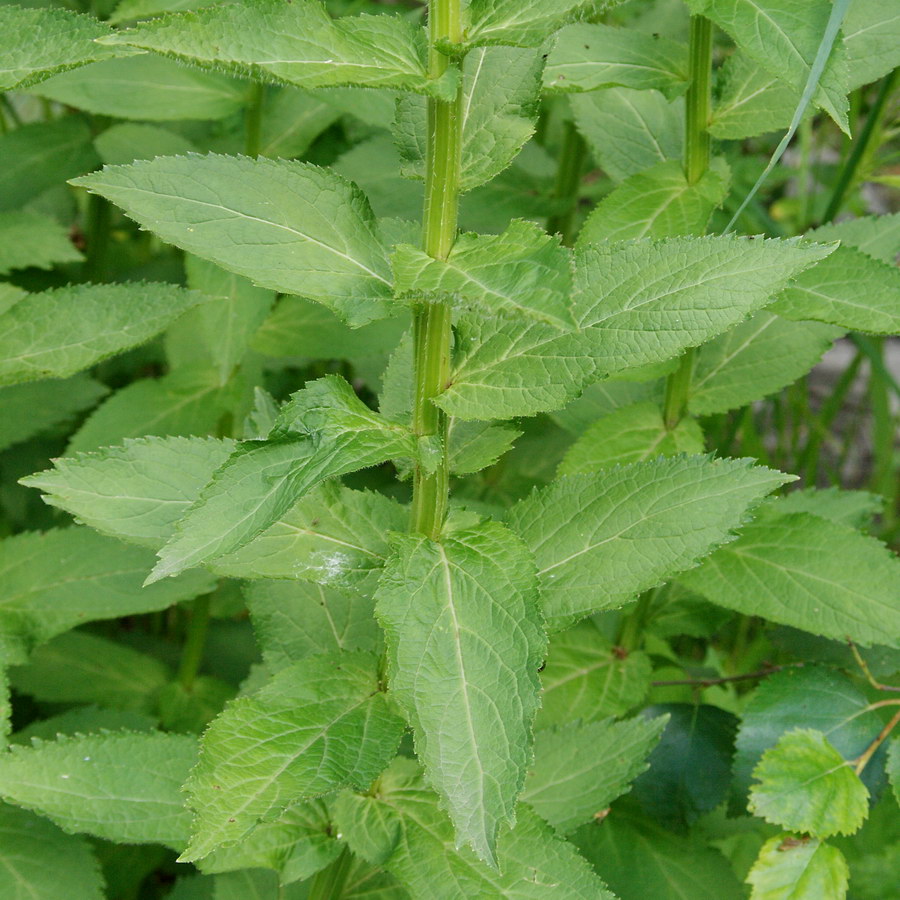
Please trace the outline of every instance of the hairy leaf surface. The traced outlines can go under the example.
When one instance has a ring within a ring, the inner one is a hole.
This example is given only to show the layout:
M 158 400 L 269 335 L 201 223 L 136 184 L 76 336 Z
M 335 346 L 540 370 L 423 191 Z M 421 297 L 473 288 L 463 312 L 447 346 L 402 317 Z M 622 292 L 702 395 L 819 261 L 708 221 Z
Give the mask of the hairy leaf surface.
M 446 803 L 460 843 L 470 843 L 480 857 L 496 865 L 496 838 L 502 825 L 514 822 L 514 807 L 528 764 L 531 725 L 538 705 L 538 669 L 545 647 L 532 560 L 520 540 L 498 523 L 486 523 L 449 534 L 439 543 L 417 535 L 397 538 L 397 555 L 388 564 L 376 596 L 376 613 L 387 634 L 390 690 L 410 718 L 428 779 Z
M 821 900 L 844 900 L 847 893 L 849 874 L 847 863 L 840 850 L 813 838 L 798 839 L 789 834 L 782 834 L 768 840 L 761 849 L 759 855 L 746 880 L 752 887 L 751 900 L 793 900 L 805 897 L 815 897 Z
M 329 171 L 303 162 L 208 155 L 204 157 L 167 157 L 109 168 L 73 181 L 121 206 L 129 216 L 170 243 L 245 277 L 264 288 L 307 296 L 336 310 L 352 324 L 359 325 L 385 315 L 390 307 L 390 268 L 378 228 L 364 195 L 352 184 Z
M 342 786 L 367 787 L 394 755 L 404 727 L 402 720 L 392 713 L 378 684 L 376 658 L 370 653 L 317 655 L 280 671 L 260 691 L 232 702 L 204 734 L 199 762 L 185 785 L 196 814 L 191 843 L 182 858 L 185 862 L 202 858 L 218 846 L 235 843 L 250 832 L 259 820 L 271 819 L 299 800 L 315 797 Z
M 790 477 L 765 468 L 752 466 L 750 460 L 711 460 L 702 456 L 666 458 L 624 466 L 594 475 L 570 475 L 520 501 L 509 513 L 509 524 L 525 541 L 537 558 L 544 610 L 550 625 L 557 629 L 592 612 L 620 607 L 639 593 L 692 566 L 715 547 L 730 540 L 749 509 Z

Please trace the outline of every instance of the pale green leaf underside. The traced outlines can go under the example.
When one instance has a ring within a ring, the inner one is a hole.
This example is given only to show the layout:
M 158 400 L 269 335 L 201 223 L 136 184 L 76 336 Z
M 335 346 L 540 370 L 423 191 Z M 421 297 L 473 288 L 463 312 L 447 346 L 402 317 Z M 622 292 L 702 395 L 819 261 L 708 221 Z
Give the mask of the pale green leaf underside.
M 215 560 L 210 566 L 217 573 L 232 577 L 274 579 L 302 579 L 337 588 L 358 591 L 371 595 L 389 552 L 388 533 L 404 530 L 408 524 L 408 511 L 397 502 L 379 493 L 358 491 L 342 487 L 335 481 L 314 489 L 268 529 L 240 549 Z
M 900 252 L 900 212 L 891 215 L 875 216 L 866 216 L 835 223 L 829 223 L 813 230 L 808 233 L 808 239 L 826 241 L 840 240 L 844 247 L 849 246 L 861 251 L 874 259 L 894 265 Z
M 302 659 L 321 653 L 348 652 L 358 650 L 374 651 L 381 648 L 382 637 L 374 617 L 372 597 L 302 581 L 261 579 L 245 585 L 243 589 L 256 638 L 268 670 L 273 673 Z
M 684 103 L 683 99 L 670 103 L 659 91 L 640 91 L 623 88 L 612 88 L 589 93 L 570 95 L 569 100 L 577 127 L 589 145 L 593 157 L 609 177 L 618 182 L 667 160 L 681 160 L 684 126 Z
M 0 10 L 0 90 L 5 91 L 32 85 L 60 71 L 77 67 L 96 60 L 122 54 L 129 51 L 99 46 L 94 39 L 111 33 L 110 28 L 91 17 L 79 15 L 64 9 L 48 8 L 22 8 L 12 5 L 3 5 Z
M 842 30 L 847 53 L 850 87 L 855 88 L 888 74 L 900 64 L 900 12 L 894 4 L 884 3 L 879 0 L 852 0 L 844 20 Z
M 31 747 L 14 747 L 0 761 L 0 795 L 16 804 L 38 812 L 69 832 L 85 833 L 120 843 L 160 843 L 177 850 L 184 846 L 189 835 L 190 818 L 180 786 L 196 759 L 196 738 L 192 735 L 120 732 L 57 739 L 53 742 L 37 742 Z
M 841 246 L 830 257 L 804 272 L 787 288 L 772 307 L 774 312 L 791 319 L 806 319 L 829 323 L 848 330 L 890 335 L 900 332 L 900 271 L 896 266 L 873 259 L 863 252 L 848 246 Z
M 30 89 L 30 93 L 99 115 L 143 121 L 198 120 L 222 120 L 237 113 L 246 102 L 247 84 L 217 72 L 204 72 L 152 54 L 141 54 L 120 59 L 106 59 L 55 76 Z
M 687 86 L 687 47 L 656 34 L 652 35 L 634 30 L 598 24 L 573 24 L 562 29 L 557 36 L 544 68 L 544 87 L 551 90 L 583 92 L 613 87 L 622 87 L 640 90 L 658 90 L 669 95 L 683 92 Z
M 821 489 L 809 488 L 793 491 L 785 496 L 771 500 L 768 504 L 779 514 L 794 512 L 804 512 L 813 514 L 856 529 L 868 529 L 872 525 L 874 518 L 882 512 L 885 504 L 885 497 L 870 492 L 855 490 L 845 490 L 835 487 Z
M 509 44 L 521 46 L 540 46 L 549 35 L 569 22 L 601 11 L 606 4 L 606 0 L 472 0 L 468 5 L 469 22 L 465 32 L 466 40 L 472 44 Z
M 765 752 L 752 773 L 757 782 L 751 787 L 749 807 L 754 813 L 789 830 L 824 838 L 837 834 L 851 834 L 858 830 L 868 814 L 868 790 L 851 767 L 828 741 L 823 733 L 812 729 L 795 729 L 784 734 L 774 746 Z
M 717 159 L 694 185 L 687 181 L 681 161 L 671 160 L 632 175 L 601 200 L 585 221 L 578 238 L 578 246 L 601 241 L 622 241 L 646 237 L 663 238 L 686 234 L 703 234 L 712 213 L 725 199 L 728 187 L 728 167 Z
M 74 246 L 69 238 L 68 230 L 48 215 L 30 210 L 0 212 L 0 276 L 15 270 L 31 267 L 49 269 L 58 264 L 82 261 L 82 255 Z
M 208 485 L 178 523 L 175 534 L 159 553 L 160 560 L 150 579 L 156 580 L 236 551 L 280 520 L 308 491 L 321 481 L 397 458 L 415 455 L 415 439 L 407 429 L 367 409 L 344 380 L 330 375 L 308 384 L 285 406 L 276 425 L 276 440 L 244 442 L 214 474 Z
M 356 326 L 388 314 L 391 300 L 390 267 L 382 240 L 367 200 L 355 186 L 328 170 L 294 161 L 211 155 L 162 158 L 109 168 L 73 181 L 117 204 L 132 218 L 167 241 L 272 290 L 305 296 L 327 305 Z
M 201 859 L 218 846 L 234 843 L 252 831 L 258 821 L 273 818 L 295 802 L 320 795 L 342 786 L 365 787 L 379 774 L 395 752 L 405 724 L 388 709 L 386 697 L 378 688 L 377 659 L 371 653 L 317 655 L 280 671 L 260 691 L 232 702 L 203 735 L 200 759 L 185 786 L 196 814 L 192 839 L 182 861 Z
M 161 331 L 182 313 L 204 300 L 202 296 L 174 285 L 158 283 L 133 283 L 126 285 L 75 285 L 28 295 L 0 316 L 0 383 L 8 384 L 42 378 L 69 376 L 103 359 L 144 342 Z
M 782 834 L 768 840 L 763 846 L 746 880 L 752 887 L 751 900 L 802 900 L 814 897 L 818 900 L 844 900 L 848 889 L 849 871 L 845 858 L 838 849 L 813 838 L 797 839 L 796 835 Z
M 107 39 L 108 43 L 129 45 L 171 56 L 205 67 L 228 70 L 257 79 L 278 81 L 310 89 L 346 85 L 388 88 L 438 93 L 446 86 L 428 78 L 424 35 L 421 29 L 395 15 L 331 18 L 323 4 L 312 0 L 296 0 L 288 5 L 274 0 L 254 0 L 169 16 L 142 24 Z
M 23 484 L 41 490 L 47 503 L 65 510 L 101 533 L 155 548 L 160 547 L 172 533 L 176 523 L 195 500 L 214 472 L 229 456 L 235 445 L 233 441 L 210 438 L 150 437 L 128 440 L 121 446 L 105 448 L 93 453 L 79 453 L 73 457 L 54 460 L 54 468 L 22 479 Z
M 865 647 L 875 643 L 900 648 L 900 605 L 897 601 L 896 585 L 900 572 L 900 562 L 879 542 L 842 525 L 803 512 L 780 516 L 771 515 L 743 529 L 740 539 L 711 556 L 698 570 L 681 575 L 679 580 L 719 605 L 841 641 L 851 638 Z
M 570 832 L 607 808 L 612 801 L 627 791 L 632 781 L 647 768 L 646 758 L 658 741 L 666 721 L 665 717 L 649 720 L 640 717 L 618 723 L 608 719 L 587 724 L 576 722 L 558 728 L 541 730 L 535 734 L 535 760 L 529 771 L 521 798 L 553 826 L 564 833 Z
M 519 502 L 509 513 L 510 526 L 521 535 L 537 559 L 544 611 L 552 627 L 557 629 L 592 612 L 622 606 L 643 591 L 692 566 L 715 547 L 730 540 L 750 508 L 791 477 L 762 467 L 751 466 L 751 460 L 712 460 L 702 456 L 655 459 L 589 475 L 569 475 Z
M 650 686 L 652 665 L 648 656 L 640 651 L 623 653 L 588 619 L 551 637 L 546 662 L 541 672 L 542 689 L 541 706 L 536 721 L 539 728 L 561 725 L 577 720 L 587 723 L 610 716 L 622 716 L 642 701 Z
M 514 808 L 528 761 L 531 723 L 538 705 L 538 669 L 545 645 L 537 599 L 533 564 L 522 542 L 498 523 L 486 523 L 451 534 L 438 543 L 417 535 L 397 539 L 397 555 L 389 561 L 376 596 L 376 612 L 387 636 L 390 689 L 413 723 L 419 758 L 423 761 L 428 779 L 446 803 L 460 843 L 469 843 L 480 857 L 495 864 L 497 834 L 503 824 L 514 821 Z
M 557 837 L 525 804 L 518 807 L 516 827 L 500 834 L 497 851 L 499 869 L 490 868 L 466 848 L 456 849 L 452 827 L 435 794 L 426 787 L 420 769 L 413 760 L 398 758 L 379 780 L 377 790 L 371 795 L 341 794 L 336 803 L 336 822 L 353 852 L 383 866 L 400 881 L 413 900 L 471 900 L 476 897 L 505 898 L 512 900 L 614 900 L 604 885 L 570 844 Z
M 57 900 L 60 896 L 60 880 L 64 877 L 67 900 L 101 900 L 105 895 L 103 878 L 97 861 L 90 846 L 84 838 L 66 834 L 48 820 L 16 807 L 4 804 L 0 806 L 0 895 L 9 900 Z
M 0 541 L 0 654 L 4 648 L 17 656 L 20 651 L 86 622 L 155 611 L 213 589 L 214 581 L 209 575 L 197 572 L 149 589 L 141 589 L 141 583 L 152 561 L 152 555 L 145 549 L 126 545 L 83 528 L 68 528 L 41 533 L 23 533 Z
M 698 349 L 687 408 L 696 415 L 708 415 L 734 409 L 769 395 L 792 383 L 812 369 L 842 331 L 838 328 L 817 322 L 792 322 L 764 310 Z
M 619 409 L 590 426 L 567 451 L 558 470 L 559 475 L 581 474 L 595 472 L 618 465 L 640 462 L 659 456 L 672 456 L 680 453 L 695 454 L 704 452 L 704 440 L 702 432 L 694 420 L 686 417 L 672 429 L 666 428 L 659 405 L 652 400 Z

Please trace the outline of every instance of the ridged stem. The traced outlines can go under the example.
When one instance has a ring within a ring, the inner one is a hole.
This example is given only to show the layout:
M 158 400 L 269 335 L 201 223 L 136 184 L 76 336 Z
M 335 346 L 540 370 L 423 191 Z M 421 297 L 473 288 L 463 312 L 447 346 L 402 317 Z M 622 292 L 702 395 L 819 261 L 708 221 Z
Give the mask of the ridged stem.
M 548 233 L 561 235 L 563 244 L 570 246 L 574 237 L 573 229 L 576 219 L 578 192 L 587 152 L 586 144 L 573 122 L 569 121 L 566 126 L 559 158 L 553 199 L 559 204 L 559 211 L 549 217 L 547 224 Z
M 262 117 L 265 94 L 265 85 L 255 81 L 251 88 L 247 105 L 245 109 L 245 155 L 255 158 L 259 155 L 261 145 Z
M 449 473 L 446 450 L 447 417 L 432 401 L 447 387 L 450 372 L 451 312 L 449 303 L 422 301 L 414 313 L 414 395 L 413 430 L 421 437 L 437 436 L 441 440 L 442 450 L 436 467 L 426 469 L 418 465 L 414 475 L 411 529 L 433 538 L 439 537 L 447 507 L 449 484 Z M 458 214 L 461 150 L 461 85 L 454 98 L 446 101 L 430 97 L 427 104 L 427 136 L 425 193 L 423 223 L 423 246 L 426 253 L 436 259 L 447 259 L 456 238 Z M 449 68 L 449 59 L 435 48 L 438 42 L 459 43 L 461 38 L 460 0 L 433 0 L 429 5 L 430 76 L 439 79 Z
M 203 595 L 196 598 L 192 604 L 186 638 L 182 651 L 178 672 L 178 680 L 184 690 L 190 692 L 193 687 L 203 656 L 210 617 L 210 595 Z
M 710 167 L 710 138 L 708 127 L 711 111 L 712 29 L 712 23 L 703 16 L 692 16 L 690 22 L 689 67 L 689 85 L 686 97 L 685 138 L 683 163 L 686 180 L 691 184 L 697 183 Z M 681 358 L 678 369 L 670 375 L 667 381 L 664 405 L 664 421 L 668 429 L 674 429 L 684 416 L 689 396 L 694 364 L 694 349 L 689 349 Z

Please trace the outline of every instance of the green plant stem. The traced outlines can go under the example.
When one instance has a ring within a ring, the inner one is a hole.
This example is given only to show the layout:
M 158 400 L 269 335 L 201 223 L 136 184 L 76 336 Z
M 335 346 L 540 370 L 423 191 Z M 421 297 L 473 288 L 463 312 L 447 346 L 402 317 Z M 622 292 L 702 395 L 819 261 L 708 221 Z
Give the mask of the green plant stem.
M 559 234 L 565 246 L 571 246 L 574 236 L 573 230 L 575 225 L 578 200 L 578 193 L 587 153 L 586 143 L 571 120 L 565 124 L 565 131 L 559 157 L 554 193 L 554 199 L 559 207 L 558 211 L 548 218 L 547 229 L 551 234 Z
M 644 628 L 648 621 L 651 607 L 656 594 L 656 589 L 652 589 L 645 592 L 640 596 L 634 609 L 623 618 L 616 644 L 627 651 L 639 650 L 643 642 L 643 636 Z
M 447 417 L 432 401 L 448 386 L 450 372 L 451 310 L 448 302 L 422 302 L 414 312 L 414 394 L 413 427 L 416 434 L 424 438 L 435 436 L 441 441 L 440 459 L 433 470 L 417 466 L 414 476 L 411 528 L 435 539 L 440 533 L 448 502 L 449 474 L 446 449 Z M 455 241 L 457 230 L 461 152 L 461 110 L 462 96 L 461 87 L 454 99 L 445 101 L 429 98 L 427 110 L 427 136 L 423 242 L 425 253 L 437 259 L 446 259 Z M 460 0 L 433 0 L 429 7 L 430 55 L 430 75 L 438 79 L 449 67 L 449 59 L 434 47 L 439 40 L 458 44 L 461 38 Z
M 210 595 L 203 595 L 196 598 L 192 604 L 186 638 L 182 651 L 178 672 L 178 680 L 184 690 L 190 692 L 193 687 L 203 656 L 210 618 Z
M 99 283 L 107 280 L 110 239 L 110 227 L 112 216 L 112 207 L 109 201 L 97 194 L 90 194 L 88 198 L 87 217 L 85 231 L 86 257 L 83 269 L 84 279 L 89 282 Z
M 259 155 L 261 144 L 261 136 L 262 116 L 265 97 L 265 85 L 255 82 L 252 87 L 245 111 L 245 155 L 255 158 Z
M 883 728 L 879 734 L 862 755 L 856 760 L 855 771 L 857 775 L 860 775 L 868 763 L 881 745 L 890 735 L 893 730 L 900 722 L 900 710 L 892 718 Z
M 897 514 L 898 484 L 895 461 L 895 423 L 888 385 L 873 366 L 869 378 L 869 400 L 873 423 L 872 432 L 874 462 L 871 483 L 872 489 L 883 496 L 886 500 L 883 523 L 887 529 L 891 527 Z M 879 355 L 883 354 L 885 343 L 884 338 L 874 338 L 874 342 L 879 351 Z
M 346 880 L 352 866 L 353 856 L 349 849 L 345 846 L 340 855 L 328 866 L 315 875 L 311 883 L 307 896 L 307 900 L 338 900 L 342 895 Z
M 689 85 L 686 97 L 684 164 L 685 177 L 690 184 L 696 183 L 710 167 L 710 136 L 707 129 L 711 114 L 712 22 L 703 16 L 692 16 L 690 22 L 689 67 Z M 695 349 L 691 348 L 681 358 L 678 369 L 667 378 L 664 406 L 664 420 L 667 428 L 671 430 L 678 425 L 685 413 L 689 396 L 694 364 Z
M 838 176 L 828 204 L 822 217 L 822 222 L 830 222 L 841 210 L 846 193 L 856 174 L 860 163 L 867 150 L 876 127 L 880 123 L 885 111 L 887 102 L 896 83 L 898 70 L 896 69 L 881 81 L 877 94 L 864 125 L 857 138 L 852 144 L 850 153 Z

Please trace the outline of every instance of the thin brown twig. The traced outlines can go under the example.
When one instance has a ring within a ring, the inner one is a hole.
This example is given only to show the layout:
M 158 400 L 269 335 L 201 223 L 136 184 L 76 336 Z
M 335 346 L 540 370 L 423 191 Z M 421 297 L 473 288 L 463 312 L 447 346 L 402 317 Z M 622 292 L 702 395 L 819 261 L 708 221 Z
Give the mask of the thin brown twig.
M 884 684 L 877 681 L 873 676 L 866 662 L 862 656 L 853 640 L 848 638 L 848 644 L 856 662 L 862 671 L 870 685 L 877 690 L 882 691 L 889 691 L 900 692 L 900 686 L 893 686 Z
M 887 738 L 895 727 L 900 723 L 900 711 L 899 709 L 889 722 L 882 729 L 879 734 L 862 755 L 856 760 L 855 771 L 859 776 L 880 746 Z
M 804 667 L 804 662 L 793 663 L 773 666 L 755 672 L 708 679 L 690 679 L 655 681 L 651 683 L 653 687 L 678 686 L 683 685 L 701 687 L 708 687 L 726 683 L 762 678 L 789 668 Z

